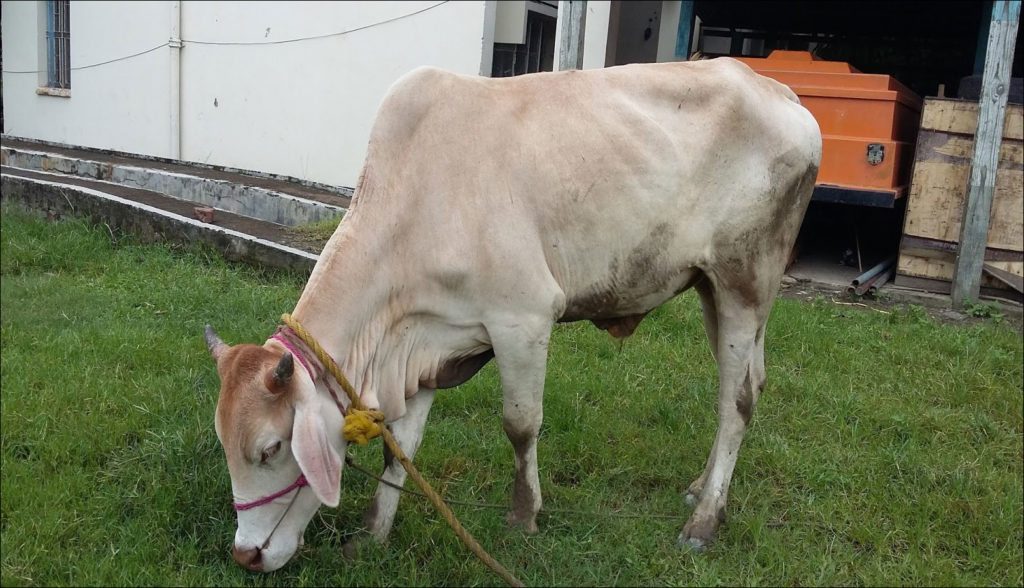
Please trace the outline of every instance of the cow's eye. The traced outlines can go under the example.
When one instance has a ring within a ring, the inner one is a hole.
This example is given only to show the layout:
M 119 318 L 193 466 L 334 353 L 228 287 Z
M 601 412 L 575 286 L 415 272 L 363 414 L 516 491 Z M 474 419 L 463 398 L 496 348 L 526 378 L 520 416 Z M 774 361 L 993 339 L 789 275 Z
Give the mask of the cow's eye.
M 264 464 L 275 455 L 279 450 L 282 442 L 278 441 L 273 444 L 269 446 L 264 449 L 261 455 L 261 464 Z

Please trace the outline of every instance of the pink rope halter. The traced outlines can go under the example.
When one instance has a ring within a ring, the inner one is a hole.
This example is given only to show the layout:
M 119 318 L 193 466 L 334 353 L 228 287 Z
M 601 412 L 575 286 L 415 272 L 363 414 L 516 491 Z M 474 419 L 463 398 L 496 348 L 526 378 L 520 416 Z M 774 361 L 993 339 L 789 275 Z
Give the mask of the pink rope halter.
M 289 327 L 282 327 L 270 337 L 283 345 L 300 363 L 306 370 L 311 379 L 315 382 L 318 376 L 310 363 L 296 348 L 295 344 L 280 333 L 286 331 L 294 333 Z M 340 401 L 337 393 L 330 384 L 329 380 L 325 377 L 323 382 L 342 415 L 346 415 L 346 410 Z
M 277 492 L 262 498 L 250 502 L 244 503 L 232 502 L 236 511 L 242 511 L 264 505 L 294 490 L 309 485 L 304 475 L 300 474 L 296 481 L 287 487 Z
M 298 352 L 293 344 L 285 337 L 281 335 L 281 331 L 280 330 L 272 335 L 271 338 L 276 340 L 284 346 L 301 364 L 306 370 L 312 380 L 316 381 L 316 374 L 303 356 Z

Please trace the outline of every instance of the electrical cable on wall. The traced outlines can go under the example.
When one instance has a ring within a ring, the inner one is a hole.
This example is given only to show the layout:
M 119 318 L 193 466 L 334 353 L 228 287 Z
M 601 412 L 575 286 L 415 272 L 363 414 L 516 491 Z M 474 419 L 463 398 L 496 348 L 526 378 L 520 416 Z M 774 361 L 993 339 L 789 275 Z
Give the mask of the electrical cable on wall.
M 207 45 L 268 45 L 283 44 L 331 37 L 340 36 L 382 25 L 426 12 L 449 2 L 451 0 L 445 0 L 419 10 L 382 21 L 338 32 L 299 38 L 270 41 L 205 41 L 181 39 L 182 44 Z M 133 58 L 149 53 L 170 45 L 169 41 L 143 51 L 122 57 L 83 66 L 71 67 L 71 71 L 79 71 Z M 45 73 L 46 70 L 2 70 L 3 74 L 32 74 Z
M 331 37 L 344 35 L 378 26 L 413 16 L 431 10 L 449 2 L 451 0 L 444 0 L 435 4 L 413 12 L 388 19 L 375 23 L 338 32 L 291 39 L 268 41 L 215 41 L 183 40 L 184 43 L 200 45 L 268 45 L 283 44 Z
M 137 57 L 170 45 L 166 42 L 149 49 L 133 54 L 122 57 L 88 65 L 70 68 L 71 71 L 77 71 L 96 67 Z M 3 70 L 2 73 L 9 74 L 44 73 L 48 70 Z

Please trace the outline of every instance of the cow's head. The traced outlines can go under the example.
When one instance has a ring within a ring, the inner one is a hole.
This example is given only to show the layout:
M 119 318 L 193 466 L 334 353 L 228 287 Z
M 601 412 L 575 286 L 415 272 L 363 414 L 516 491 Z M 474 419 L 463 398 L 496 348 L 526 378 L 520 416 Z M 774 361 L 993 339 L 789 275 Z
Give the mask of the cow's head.
M 205 341 L 217 365 L 221 386 L 215 419 L 215 429 L 226 455 L 237 516 L 237 527 L 232 550 L 235 561 L 251 570 L 273 571 L 287 563 L 302 542 L 303 531 L 321 504 L 336 506 L 339 502 L 341 462 L 340 455 L 344 455 L 345 443 L 341 435 L 342 416 L 328 396 L 321 394 L 305 369 L 296 369 L 292 355 L 273 339 L 262 347 L 249 344 L 227 346 L 208 325 Z

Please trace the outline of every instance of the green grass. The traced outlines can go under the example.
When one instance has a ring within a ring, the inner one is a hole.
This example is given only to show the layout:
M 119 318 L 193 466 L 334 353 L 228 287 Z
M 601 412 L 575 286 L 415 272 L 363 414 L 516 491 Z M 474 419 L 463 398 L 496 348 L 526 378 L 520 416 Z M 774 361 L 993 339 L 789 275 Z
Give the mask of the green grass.
M 1022 400 L 1024 355 L 1020 332 L 991 319 L 968 327 L 935 323 L 918 307 L 893 309 L 889 314 L 820 302 L 778 301 L 769 324 L 767 351 L 769 380 L 736 466 L 726 523 L 713 549 L 699 557 L 674 547 L 681 520 L 613 518 L 611 512 L 688 514 L 681 495 L 704 464 L 715 430 L 715 375 L 695 295 L 688 293 L 653 313 L 623 345 L 585 323 L 558 325 L 552 340 L 540 454 L 542 488 L 547 507 L 587 510 L 596 514 L 541 513 L 538 536 L 506 531 L 501 511 L 456 507 L 456 512 L 487 550 L 528 585 L 1016 585 L 1022 584 Z M 491 585 L 501 582 L 467 552 L 425 500 L 404 496 L 389 545 L 367 547 L 356 562 L 343 561 L 338 549 L 358 526 L 375 484 L 351 469 L 343 473 L 343 497 L 339 509 L 322 509 L 306 531 L 306 548 L 283 570 L 262 576 L 235 566 L 228 551 L 234 529 L 229 480 L 212 424 L 219 380 L 201 337 L 203 324 L 212 323 L 227 343 L 262 342 L 299 297 L 305 277 L 231 264 L 204 250 L 138 244 L 78 221 L 46 222 L 12 208 L 2 213 L 2 577 L 7 585 Z M 417 464 L 442 493 L 454 499 L 505 502 L 513 479 L 512 450 L 501 429 L 497 372 L 492 363 L 465 386 L 439 394 Z M 357 462 L 378 469 L 381 449 L 378 442 L 351 450 Z
M 308 223 L 287 228 L 287 232 L 296 243 L 300 245 L 305 245 L 311 250 L 319 252 L 332 235 L 342 219 L 344 215 L 340 215 L 336 217 L 324 219 L 316 222 Z

